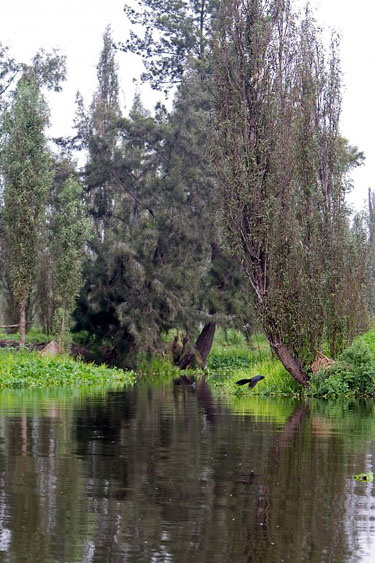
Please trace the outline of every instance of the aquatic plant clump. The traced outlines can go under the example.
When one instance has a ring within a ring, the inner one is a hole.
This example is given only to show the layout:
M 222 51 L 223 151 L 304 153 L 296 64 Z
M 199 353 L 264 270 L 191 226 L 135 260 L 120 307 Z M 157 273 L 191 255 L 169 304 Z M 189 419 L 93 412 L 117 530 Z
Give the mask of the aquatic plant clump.
M 36 388 L 70 386 L 93 386 L 108 385 L 121 386 L 135 383 L 135 374 L 131 371 L 125 371 L 115 368 L 110 368 L 104 365 L 98 366 L 74 360 L 66 356 L 51 357 L 42 357 L 37 353 L 6 351 L 0 351 L 0 388 Z
M 373 472 L 370 471 L 366 473 L 362 473 L 355 475 L 354 474 L 354 479 L 361 482 L 373 482 L 374 480 L 374 476 Z

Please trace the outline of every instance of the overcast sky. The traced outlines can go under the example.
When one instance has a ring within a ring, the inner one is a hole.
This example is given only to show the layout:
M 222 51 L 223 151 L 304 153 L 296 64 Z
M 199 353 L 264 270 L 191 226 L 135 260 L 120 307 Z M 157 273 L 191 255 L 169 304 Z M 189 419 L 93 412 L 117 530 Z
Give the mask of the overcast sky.
M 69 134 L 74 112 L 74 101 L 76 92 L 79 88 L 88 104 L 96 87 L 96 67 L 102 44 L 102 35 L 107 24 L 111 24 L 115 40 L 124 40 L 128 35 L 128 26 L 123 10 L 124 0 L 3 0 L 0 12 L 0 42 L 9 46 L 16 59 L 27 62 L 41 46 L 48 50 L 58 46 L 67 57 L 68 80 L 62 93 L 50 96 L 49 100 L 52 112 L 53 136 Z M 355 188 L 349 199 L 359 209 L 367 197 L 368 187 L 375 187 L 375 149 L 374 145 L 375 119 L 375 61 L 373 41 L 375 6 L 372 0 L 357 0 L 354 4 L 348 0 L 311 0 L 311 5 L 317 9 L 318 20 L 324 28 L 335 28 L 342 35 L 342 64 L 345 84 L 341 132 L 366 155 L 366 164 L 353 175 Z M 133 81 L 139 74 L 142 67 L 135 56 L 119 53 L 120 79 L 124 105 L 128 108 L 131 104 L 135 87 Z M 152 108 L 157 98 L 149 90 L 142 87 L 143 102 Z

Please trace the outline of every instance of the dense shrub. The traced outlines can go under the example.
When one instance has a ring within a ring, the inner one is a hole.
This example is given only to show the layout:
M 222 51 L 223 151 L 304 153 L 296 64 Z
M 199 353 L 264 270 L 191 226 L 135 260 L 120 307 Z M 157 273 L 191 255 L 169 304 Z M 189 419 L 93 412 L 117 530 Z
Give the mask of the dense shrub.
M 334 398 L 343 397 L 370 397 L 375 396 L 375 351 L 374 347 L 375 335 L 373 331 L 356 340 L 352 345 L 341 354 L 334 365 L 327 369 L 321 371 L 311 378 L 311 386 L 309 394 L 318 397 Z

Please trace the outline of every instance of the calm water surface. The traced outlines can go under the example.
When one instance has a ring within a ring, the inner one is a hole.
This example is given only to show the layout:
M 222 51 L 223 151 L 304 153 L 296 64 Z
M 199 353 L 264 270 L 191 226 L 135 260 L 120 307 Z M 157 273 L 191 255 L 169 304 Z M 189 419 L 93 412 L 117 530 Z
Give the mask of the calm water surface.
M 355 482 L 353 474 L 374 469 L 375 404 L 306 403 L 254 398 L 230 401 L 214 397 L 205 383 L 201 382 L 194 388 L 170 383 L 137 385 L 134 389 L 117 392 L 103 391 L 86 395 L 82 392 L 3 392 L 0 396 L 0 561 L 23 562 L 153 562 L 200 563 L 365 562 L 375 562 L 375 485 Z

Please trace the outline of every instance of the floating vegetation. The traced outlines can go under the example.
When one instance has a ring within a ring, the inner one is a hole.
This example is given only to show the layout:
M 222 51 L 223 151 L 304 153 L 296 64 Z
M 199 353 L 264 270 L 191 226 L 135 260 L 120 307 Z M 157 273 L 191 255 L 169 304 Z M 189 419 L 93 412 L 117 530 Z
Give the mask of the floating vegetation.
M 374 480 L 374 476 L 373 472 L 369 471 L 370 472 L 361 473 L 354 475 L 354 479 L 361 482 L 373 482 Z
M 101 365 L 89 364 L 74 360 L 68 356 L 44 357 L 35 352 L 0 350 L 0 389 L 6 388 L 21 389 L 32 389 L 48 387 L 75 386 L 91 386 L 112 385 L 121 386 L 135 383 L 135 373 L 131 371 L 126 371 Z

